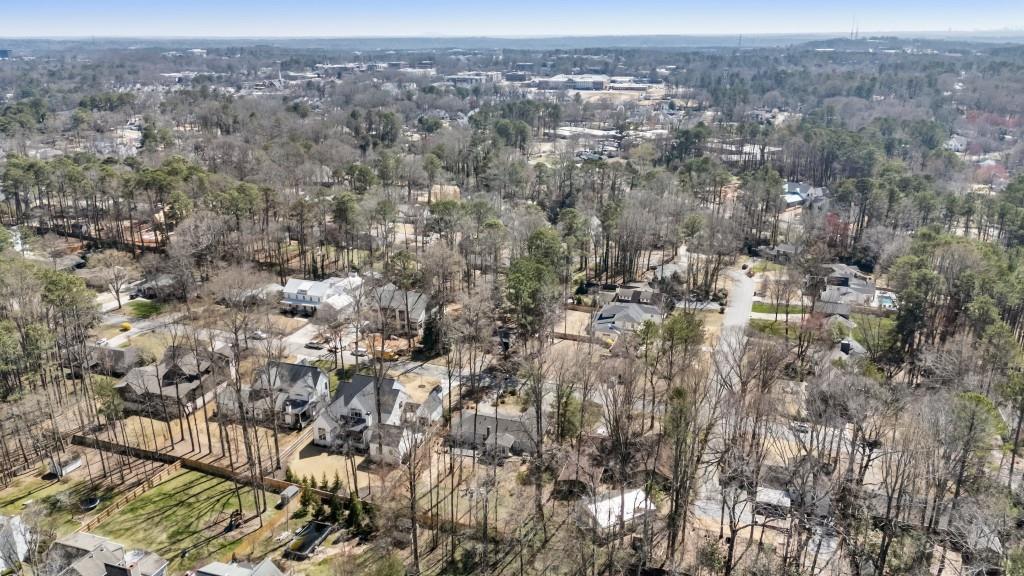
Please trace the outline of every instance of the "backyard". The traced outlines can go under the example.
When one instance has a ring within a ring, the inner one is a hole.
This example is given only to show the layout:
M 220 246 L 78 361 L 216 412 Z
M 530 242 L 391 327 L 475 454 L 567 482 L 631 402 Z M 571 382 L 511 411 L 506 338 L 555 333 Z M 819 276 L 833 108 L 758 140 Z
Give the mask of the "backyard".
M 774 303 L 761 301 L 763 302 L 754 302 L 752 305 L 752 312 L 757 313 L 777 313 L 781 315 L 787 313 L 787 308 L 789 314 L 804 314 L 804 306 L 797 304 L 784 305 L 786 304 L 777 305 Z
M 96 527 L 95 532 L 132 548 L 148 549 L 169 560 L 171 572 L 180 572 L 195 564 L 218 560 L 227 561 L 248 542 L 246 537 L 256 526 L 251 522 L 244 528 L 229 532 L 225 531 L 231 513 L 238 508 L 235 483 L 191 471 L 178 474 L 150 490 Z M 255 512 L 255 500 L 251 489 L 240 487 L 243 512 L 247 518 Z M 265 521 L 283 513 L 270 508 L 263 516 Z M 276 501 L 276 496 L 267 494 L 268 503 L 272 506 Z
M 163 307 L 160 303 L 143 299 L 137 299 L 129 302 L 123 307 L 133 318 L 148 319 L 160 313 Z
M 90 482 L 87 466 L 96 466 L 94 472 L 98 478 L 100 473 L 99 465 L 90 461 L 82 468 L 61 480 L 45 478 L 36 475 L 24 476 L 0 491 L 0 515 L 17 515 L 23 513 L 30 504 L 40 504 L 52 528 L 60 535 L 71 533 L 79 528 L 81 520 L 100 511 L 111 503 L 117 496 L 117 488 L 109 484 Z M 99 505 L 87 514 L 80 510 L 81 499 L 95 497 L 99 499 Z

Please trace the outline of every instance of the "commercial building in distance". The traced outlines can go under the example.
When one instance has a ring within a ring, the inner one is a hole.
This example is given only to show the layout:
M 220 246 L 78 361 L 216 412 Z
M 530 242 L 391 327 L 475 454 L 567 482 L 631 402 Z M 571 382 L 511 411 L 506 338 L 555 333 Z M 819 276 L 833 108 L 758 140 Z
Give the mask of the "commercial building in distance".
M 609 83 L 609 79 L 608 75 L 592 74 L 570 75 L 561 74 L 544 78 L 539 78 L 534 81 L 535 87 L 546 90 L 607 90 Z

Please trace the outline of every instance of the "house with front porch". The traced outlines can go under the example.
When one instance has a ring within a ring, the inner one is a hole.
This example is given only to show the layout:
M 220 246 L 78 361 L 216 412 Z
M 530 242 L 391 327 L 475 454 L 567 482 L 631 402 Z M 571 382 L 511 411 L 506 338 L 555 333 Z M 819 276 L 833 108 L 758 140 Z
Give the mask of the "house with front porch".
M 239 420 L 243 407 L 256 423 L 267 425 L 276 423 L 280 428 L 301 429 L 312 423 L 329 404 L 330 392 L 330 380 L 327 374 L 318 367 L 305 364 L 270 361 L 256 373 L 252 385 L 238 389 L 228 386 L 220 390 L 217 395 L 218 414 L 232 420 Z

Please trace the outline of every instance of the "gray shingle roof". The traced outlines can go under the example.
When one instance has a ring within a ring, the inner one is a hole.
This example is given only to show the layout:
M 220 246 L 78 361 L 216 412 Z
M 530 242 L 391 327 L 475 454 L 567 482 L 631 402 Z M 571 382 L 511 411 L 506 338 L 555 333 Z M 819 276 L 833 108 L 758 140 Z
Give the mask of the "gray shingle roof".
M 258 371 L 258 387 L 272 388 L 278 391 L 287 393 L 290 398 L 310 398 L 315 396 L 317 382 L 322 378 L 327 378 L 326 374 L 317 366 L 272 361 Z
M 338 390 L 336 400 L 331 408 L 333 413 L 336 409 L 344 409 L 351 405 L 358 397 L 361 404 L 369 409 L 376 409 L 376 395 L 377 389 L 375 377 L 363 374 L 354 374 L 351 381 L 342 383 Z M 390 420 L 399 400 L 405 393 L 404 386 L 393 379 L 384 377 L 380 385 L 380 394 L 381 416 L 382 421 L 386 422 Z
M 428 298 L 423 294 L 415 291 L 406 291 L 400 289 L 392 283 L 388 283 L 382 287 L 375 290 L 374 295 L 373 302 L 378 304 L 383 308 L 397 310 L 408 310 L 410 318 L 417 318 L 426 311 Z
M 661 310 L 657 306 L 628 302 L 612 302 L 601 309 L 593 324 L 595 330 L 618 330 L 639 324 L 647 320 L 659 320 L 662 316 Z

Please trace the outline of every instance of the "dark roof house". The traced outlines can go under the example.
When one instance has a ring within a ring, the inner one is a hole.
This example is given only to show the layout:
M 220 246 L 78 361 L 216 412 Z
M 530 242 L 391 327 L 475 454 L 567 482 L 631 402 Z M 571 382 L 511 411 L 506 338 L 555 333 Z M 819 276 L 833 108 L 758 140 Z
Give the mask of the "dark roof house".
M 536 432 L 536 420 L 528 413 L 514 415 L 464 411 L 457 412 L 452 418 L 450 442 L 457 446 L 480 449 L 489 447 L 494 448 L 505 446 L 509 452 L 533 454 L 537 449 Z
M 329 448 L 334 448 L 347 439 L 362 447 L 366 447 L 366 436 L 368 429 L 378 424 L 394 426 L 401 425 L 410 399 L 404 387 L 394 379 L 384 378 L 378 386 L 373 376 L 362 374 L 354 374 L 351 380 L 340 385 L 330 406 L 322 412 L 315 422 L 314 444 Z M 378 422 L 378 390 L 380 418 Z
M 421 331 L 428 311 L 429 300 L 427 296 L 419 292 L 403 290 L 391 283 L 389 283 L 373 291 L 370 305 L 379 306 L 380 312 L 385 322 L 389 322 L 401 333 L 411 333 Z
M 222 381 L 230 376 L 230 357 L 219 351 L 202 350 L 197 353 L 191 348 L 172 346 L 166 350 L 161 361 L 157 364 L 134 368 L 115 386 L 125 403 L 126 409 L 161 418 L 178 417 L 182 411 L 187 413 L 201 406 L 210 392 Z
M 329 403 L 330 378 L 318 367 L 311 365 L 271 361 L 256 372 L 254 385 L 237 390 L 228 387 L 218 392 L 218 413 L 236 420 L 240 414 L 240 405 L 244 405 L 260 423 L 276 422 L 285 427 L 300 429 L 312 422 Z
M 112 376 L 123 376 L 139 365 L 141 359 L 137 349 L 129 347 L 121 348 L 102 345 L 89 345 L 88 350 L 90 366 L 95 372 Z
M 156 554 L 148 551 L 127 549 L 122 545 L 100 536 L 82 532 L 76 532 L 55 541 L 48 555 L 47 563 L 53 574 L 60 576 L 165 576 L 169 562 Z

